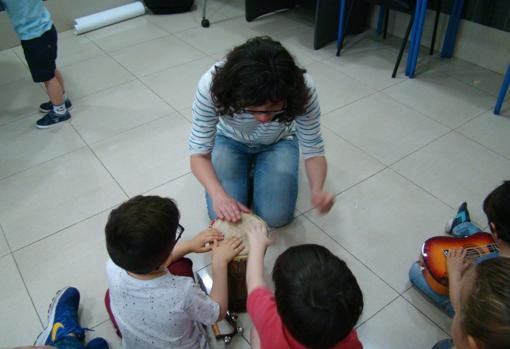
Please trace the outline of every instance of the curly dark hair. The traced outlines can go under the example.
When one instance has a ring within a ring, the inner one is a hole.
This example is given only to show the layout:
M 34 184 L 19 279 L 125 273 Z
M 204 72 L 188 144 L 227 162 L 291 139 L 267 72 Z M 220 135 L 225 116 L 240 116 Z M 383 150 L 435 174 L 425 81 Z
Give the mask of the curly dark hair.
M 305 70 L 297 66 L 292 56 L 280 43 L 267 36 L 251 38 L 245 43 L 232 49 L 227 55 L 225 63 L 215 68 L 212 81 L 211 94 L 219 115 L 231 115 L 240 111 L 243 107 L 264 105 L 268 102 L 286 101 L 286 111 L 277 120 L 281 122 L 290 122 L 297 116 L 304 114 L 309 100 L 309 90 L 305 82 L 304 76 Z

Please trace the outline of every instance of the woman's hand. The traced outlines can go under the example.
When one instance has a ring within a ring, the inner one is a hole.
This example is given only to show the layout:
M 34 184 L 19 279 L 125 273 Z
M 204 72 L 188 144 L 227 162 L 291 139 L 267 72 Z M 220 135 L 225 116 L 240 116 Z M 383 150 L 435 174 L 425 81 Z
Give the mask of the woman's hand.
M 225 193 L 222 193 L 212 197 L 213 205 L 213 209 L 218 219 L 225 220 L 232 222 L 237 222 L 241 217 L 241 212 L 249 213 L 250 211 L 248 208 Z
M 334 195 L 330 193 L 320 191 L 322 192 L 312 193 L 312 198 L 311 200 L 313 205 L 321 215 L 329 212 L 334 203 Z
M 202 253 L 210 251 L 212 247 L 214 241 L 221 241 L 224 239 L 224 235 L 220 232 L 212 228 L 207 228 L 199 233 L 192 239 L 188 241 L 190 251 L 197 253 Z

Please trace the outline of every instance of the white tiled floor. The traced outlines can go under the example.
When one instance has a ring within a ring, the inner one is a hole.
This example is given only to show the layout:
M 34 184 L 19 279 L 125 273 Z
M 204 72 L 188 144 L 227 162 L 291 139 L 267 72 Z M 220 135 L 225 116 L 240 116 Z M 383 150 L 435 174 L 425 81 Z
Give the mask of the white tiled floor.
M 103 229 L 109 211 L 129 196 L 144 193 L 172 196 L 179 203 L 187 237 L 208 225 L 202 187 L 190 173 L 186 148 L 194 89 L 200 75 L 229 48 L 255 35 L 269 34 L 282 41 L 316 80 L 323 113 L 323 126 L 329 164 L 328 190 L 336 194 L 337 204 L 326 217 L 311 211 L 306 178 L 302 172 L 296 221 L 278 231 L 278 242 L 268 251 L 265 270 L 269 273 L 277 255 L 290 245 L 311 242 L 323 244 L 348 262 L 365 292 L 366 307 L 359 324 L 359 332 L 366 349 L 425 349 L 448 335 L 450 320 L 421 296 L 407 281 L 407 272 L 425 238 L 442 233 L 442 227 L 461 200 L 467 200 L 478 223 L 486 225 L 480 206 L 484 196 L 510 174 L 510 108 L 507 104 L 498 118 L 491 111 L 502 76 L 459 60 L 442 61 L 436 58 L 421 57 L 416 79 L 409 80 L 400 73 L 396 80 L 390 78 L 398 40 L 381 41 L 372 32 L 348 39 L 341 58 L 335 57 L 334 43 L 316 52 L 312 48 L 312 16 L 301 9 L 246 23 L 242 2 L 226 0 L 210 2 L 211 29 L 200 28 L 200 8 L 190 13 L 168 16 L 144 16 L 78 37 L 70 32 L 60 34 L 59 58 L 69 95 L 74 102 L 73 121 L 49 130 L 36 130 L 37 104 L 47 99 L 43 87 L 32 83 L 19 47 L 0 52 L 0 279 L 0 348 L 31 343 L 46 322 L 46 309 L 56 291 L 67 284 L 77 286 L 82 294 L 81 323 L 96 330 L 88 336 L 105 336 L 115 349 L 120 347 L 103 306 L 106 254 Z M 209 255 L 192 255 L 197 270 L 209 265 Z M 248 348 L 247 336 L 237 338 L 230 348 Z M 247 316 L 241 316 L 247 330 L 250 326 Z

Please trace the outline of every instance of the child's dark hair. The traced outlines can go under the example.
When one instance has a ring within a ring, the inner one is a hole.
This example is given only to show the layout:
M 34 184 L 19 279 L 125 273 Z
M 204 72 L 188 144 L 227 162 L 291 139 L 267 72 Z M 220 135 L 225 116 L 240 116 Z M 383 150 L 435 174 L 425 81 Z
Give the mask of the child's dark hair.
M 485 199 L 483 205 L 483 209 L 490 223 L 494 224 L 498 238 L 507 243 L 510 244 L 510 181 L 504 181 L 502 185 L 493 190 Z
M 295 339 L 305 346 L 315 349 L 321 349 L 330 348 L 348 336 L 357 322 L 363 310 L 363 295 L 355 277 L 345 263 L 323 246 L 312 244 L 306 244 L 289 248 L 277 258 L 273 271 L 273 279 L 275 286 L 275 296 L 278 312 L 284 324 Z
M 174 201 L 170 199 L 157 196 L 136 196 L 125 202 L 111 212 L 105 228 L 107 249 L 110 257 L 115 264 L 128 271 L 138 274 L 146 274 L 158 269 L 163 262 L 168 258 L 175 244 L 175 237 L 180 217 L 178 209 Z
M 498 257 L 484 261 L 475 267 L 475 274 L 471 292 L 465 301 L 461 299 L 461 326 L 464 332 L 476 340 L 480 348 L 487 349 L 506 349 L 510 348 L 510 258 Z
M 277 121 L 284 122 L 290 122 L 297 116 L 304 114 L 309 100 L 309 91 L 304 78 L 305 70 L 298 67 L 289 52 L 278 42 L 267 36 L 251 38 L 245 43 L 232 49 L 227 55 L 224 65 L 217 67 L 213 77 L 211 88 L 211 94 L 219 115 L 231 115 L 246 107 L 263 105 L 269 102 L 286 101 L 286 113 Z

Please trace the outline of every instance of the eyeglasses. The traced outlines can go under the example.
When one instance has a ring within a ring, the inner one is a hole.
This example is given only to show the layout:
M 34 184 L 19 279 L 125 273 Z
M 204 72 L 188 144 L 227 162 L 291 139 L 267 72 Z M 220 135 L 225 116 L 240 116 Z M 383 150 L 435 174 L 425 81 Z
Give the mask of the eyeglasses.
M 175 239 L 175 243 L 177 243 L 181 237 L 185 229 L 181 224 L 178 224 L 177 231 L 176 230 L 177 234 L 177 238 Z
M 256 116 L 264 115 L 268 115 L 271 116 L 271 121 L 273 121 L 277 120 L 281 118 L 285 115 L 287 114 L 287 109 L 285 106 L 284 108 L 274 111 L 259 111 L 246 109 L 244 108 L 239 111 L 241 113 L 247 113 Z

